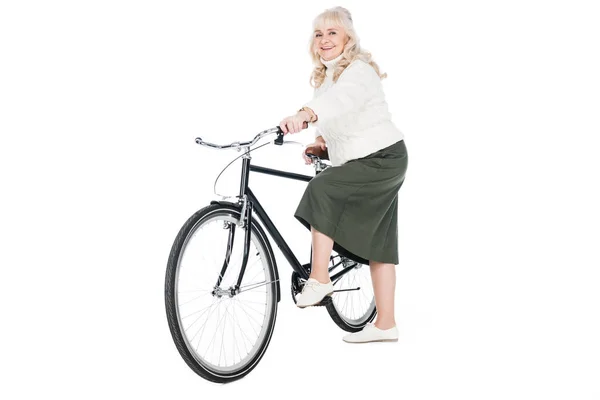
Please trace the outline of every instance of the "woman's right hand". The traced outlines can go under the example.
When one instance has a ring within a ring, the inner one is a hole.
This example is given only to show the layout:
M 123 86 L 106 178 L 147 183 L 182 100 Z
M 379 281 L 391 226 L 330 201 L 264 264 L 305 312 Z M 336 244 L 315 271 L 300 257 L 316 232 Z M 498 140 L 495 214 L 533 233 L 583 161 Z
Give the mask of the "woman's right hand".
M 307 145 L 302 154 L 304 160 L 307 165 L 312 163 L 311 159 L 305 154 L 309 153 L 313 154 L 323 159 L 327 159 L 328 157 L 326 143 L 322 136 L 318 136 L 314 143 Z

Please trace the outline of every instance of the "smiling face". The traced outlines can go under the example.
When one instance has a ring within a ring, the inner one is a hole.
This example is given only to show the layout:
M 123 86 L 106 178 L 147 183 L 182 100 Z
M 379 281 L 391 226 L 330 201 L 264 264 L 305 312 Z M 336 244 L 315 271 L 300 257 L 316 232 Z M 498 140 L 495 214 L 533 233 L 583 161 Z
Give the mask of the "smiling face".
M 319 55 L 325 60 L 332 60 L 341 54 L 349 38 L 341 27 L 330 25 L 325 25 L 316 29 L 314 33 L 314 40 L 313 44 L 316 48 Z

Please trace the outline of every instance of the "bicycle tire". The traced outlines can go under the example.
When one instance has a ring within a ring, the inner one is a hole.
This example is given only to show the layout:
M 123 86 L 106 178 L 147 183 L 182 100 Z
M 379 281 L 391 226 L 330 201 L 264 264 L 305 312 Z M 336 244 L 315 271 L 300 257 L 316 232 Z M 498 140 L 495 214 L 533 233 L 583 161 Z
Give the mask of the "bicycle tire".
M 267 269 L 265 273 L 269 274 L 271 281 L 264 285 L 271 292 L 264 333 L 261 329 L 262 337 L 253 350 L 253 354 L 241 368 L 234 368 L 229 372 L 218 371 L 194 355 L 184 335 L 178 314 L 178 309 L 176 293 L 177 277 L 180 259 L 191 234 L 206 221 L 221 216 L 239 221 L 241 217 L 241 207 L 232 203 L 229 205 L 215 202 L 193 214 L 184 224 L 180 230 L 172 246 L 168 261 L 165 282 L 165 304 L 168 323 L 171 334 L 178 351 L 188 366 L 197 374 L 207 380 L 217 383 L 228 383 L 243 378 L 256 367 L 268 348 L 273 332 L 277 314 L 278 301 L 280 297 L 275 256 L 268 239 L 264 231 L 253 217 L 251 225 L 251 240 L 256 241 L 264 254 Z

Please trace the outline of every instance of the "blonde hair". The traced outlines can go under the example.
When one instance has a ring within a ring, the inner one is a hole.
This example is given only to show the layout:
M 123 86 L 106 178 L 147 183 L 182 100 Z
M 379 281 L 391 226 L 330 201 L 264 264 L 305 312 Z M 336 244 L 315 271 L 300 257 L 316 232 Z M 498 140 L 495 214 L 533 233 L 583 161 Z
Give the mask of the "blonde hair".
M 369 64 L 374 68 L 381 80 L 387 77 L 387 73 L 381 74 L 379 67 L 372 59 L 371 53 L 361 48 L 360 44 L 360 40 L 354 29 L 352 18 L 350 13 L 346 8 L 338 6 L 326 10 L 317 16 L 313 21 L 313 30 L 309 46 L 309 52 L 315 66 L 310 78 L 309 82 L 311 86 L 317 88 L 322 84 L 326 76 L 326 66 L 321 62 L 317 47 L 314 44 L 314 30 L 325 25 L 331 25 L 343 29 L 348 38 L 347 42 L 344 46 L 341 59 L 336 64 L 333 75 L 333 82 L 336 82 L 338 78 L 347 66 L 355 60 L 359 59 Z

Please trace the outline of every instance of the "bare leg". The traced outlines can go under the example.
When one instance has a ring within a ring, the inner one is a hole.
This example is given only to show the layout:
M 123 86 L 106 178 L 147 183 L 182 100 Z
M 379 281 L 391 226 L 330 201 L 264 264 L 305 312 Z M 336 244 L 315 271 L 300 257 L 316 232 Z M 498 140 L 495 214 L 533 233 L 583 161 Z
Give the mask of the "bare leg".
M 333 239 L 318 231 L 313 227 L 311 225 L 312 243 L 312 267 L 310 277 L 315 279 L 321 283 L 326 283 L 330 282 L 328 267 L 331 254 L 333 247 Z
M 374 326 L 380 329 L 389 329 L 395 326 L 394 307 L 394 301 L 396 278 L 396 268 L 394 264 L 370 261 L 370 270 L 374 291 L 377 310 L 377 318 Z

